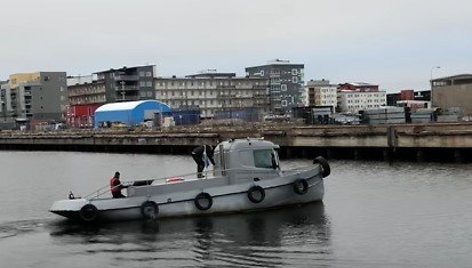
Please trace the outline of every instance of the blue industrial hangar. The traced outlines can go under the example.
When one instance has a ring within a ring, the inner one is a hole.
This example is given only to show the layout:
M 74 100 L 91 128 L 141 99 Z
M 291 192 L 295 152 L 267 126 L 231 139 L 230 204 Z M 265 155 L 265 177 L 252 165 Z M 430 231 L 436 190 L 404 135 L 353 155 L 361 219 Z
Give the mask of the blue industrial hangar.
M 158 117 L 168 114 L 172 114 L 172 110 L 167 104 L 154 100 L 142 100 L 140 101 L 136 101 L 112 103 L 106 104 L 99 107 L 95 112 L 95 117 L 94 128 L 102 127 L 117 122 L 127 125 L 125 126 L 135 126 L 149 120 L 155 120 L 157 115 Z

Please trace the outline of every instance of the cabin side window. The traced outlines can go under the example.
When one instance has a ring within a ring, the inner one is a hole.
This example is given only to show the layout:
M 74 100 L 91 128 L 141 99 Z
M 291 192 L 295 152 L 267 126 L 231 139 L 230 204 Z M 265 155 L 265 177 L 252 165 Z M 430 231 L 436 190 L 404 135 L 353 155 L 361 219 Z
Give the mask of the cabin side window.
M 253 151 L 254 159 L 254 164 L 256 168 L 263 168 L 272 169 L 273 167 L 272 160 L 274 153 L 273 155 L 273 150 L 269 149 L 265 149 L 267 150 L 257 150 Z
M 247 167 L 249 168 L 253 167 L 253 152 L 254 151 L 250 150 L 239 151 L 239 156 L 240 162 L 243 167 Z

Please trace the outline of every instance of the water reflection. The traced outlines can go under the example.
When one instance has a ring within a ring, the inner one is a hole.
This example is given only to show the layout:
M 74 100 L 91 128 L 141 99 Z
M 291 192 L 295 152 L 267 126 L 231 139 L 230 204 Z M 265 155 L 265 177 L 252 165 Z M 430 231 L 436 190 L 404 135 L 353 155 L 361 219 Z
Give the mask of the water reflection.
M 165 219 L 157 221 L 112 223 L 95 226 L 84 226 L 66 221 L 56 222 L 50 225 L 50 234 L 54 241 L 64 246 L 72 246 L 76 244 L 87 244 L 86 248 L 82 254 L 104 254 L 121 261 L 135 262 L 164 265 L 171 262 L 173 266 L 192 266 L 219 267 L 227 265 L 242 267 L 280 267 L 285 266 L 289 263 L 293 265 L 297 260 L 306 265 L 310 263 L 310 259 L 331 259 L 330 244 L 330 224 L 324 212 L 324 205 L 319 202 L 297 207 L 290 207 L 268 211 L 229 215 L 174 219 Z M 287 258 L 291 260 L 286 263 Z

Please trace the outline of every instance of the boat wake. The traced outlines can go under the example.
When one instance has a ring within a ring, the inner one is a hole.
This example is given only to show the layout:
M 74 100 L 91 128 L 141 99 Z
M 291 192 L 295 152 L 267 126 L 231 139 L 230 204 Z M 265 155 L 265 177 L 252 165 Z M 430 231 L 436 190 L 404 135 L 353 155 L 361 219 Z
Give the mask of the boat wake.
M 48 225 L 52 221 L 49 219 L 35 219 L 31 220 L 23 220 L 15 221 L 0 223 L 0 240 L 1 240 L 17 236 L 36 232 L 40 232 L 44 230 L 44 227 Z

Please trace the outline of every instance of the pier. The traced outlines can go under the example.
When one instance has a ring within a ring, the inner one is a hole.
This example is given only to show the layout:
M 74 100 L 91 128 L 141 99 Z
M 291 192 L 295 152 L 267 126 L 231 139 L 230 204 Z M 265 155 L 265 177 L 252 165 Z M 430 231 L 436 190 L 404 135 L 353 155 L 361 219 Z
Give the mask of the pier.
M 0 150 L 54 150 L 110 152 L 157 153 L 186 154 L 195 146 L 203 144 L 215 144 L 219 141 L 234 138 L 259 137 L 273 141 L 281 146 L 280 155 L 284 158 L 313 158 L 319 154 L 332 159 L 356 159 L 392 161 L 427 161 L 450 162 L 472 162 L 472 123 L 401 124 L 387 125 L 341 125 L 309 126 L 288 124 L 264 124 L 225 126 L 200 126 L 153 131 L 147 130 L 90 130 L 84 131 L 68 130 L 64 131 L 36 133 L 32 132 L 0 132 Z

